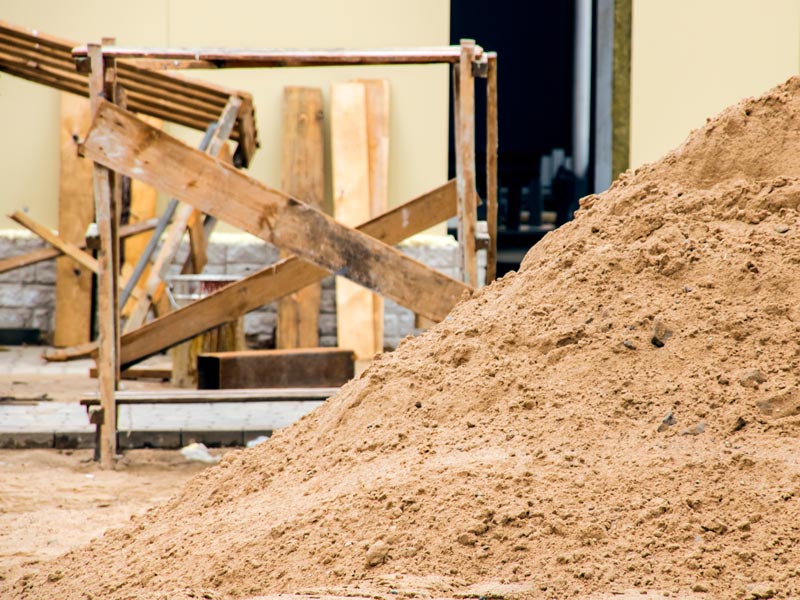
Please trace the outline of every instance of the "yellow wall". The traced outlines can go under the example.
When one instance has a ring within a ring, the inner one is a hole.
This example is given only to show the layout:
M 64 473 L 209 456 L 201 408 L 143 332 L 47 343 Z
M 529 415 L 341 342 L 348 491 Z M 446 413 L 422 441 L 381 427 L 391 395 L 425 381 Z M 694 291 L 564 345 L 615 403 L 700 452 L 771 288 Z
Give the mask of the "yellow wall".
M 656 160 L 683 141 L 691 129 L 697 128 L 724 108 L 744 97 L 758 95 L 798 72 L 800 60 L 800 1 L 789 0 L 633 0 L 630 162 L 632 167 Z
M 0 18 L 11 23 L 80 42 L 99 40 L 102 36 L 115 36 L 119 45 L 194 47 L 262 48 L 277 47 L 384 47 L 449 44 L 449 0 L 335 0 L 235 0 L 227 3 L 216 0 L 140 0 L 136 3 L 118 0 L 0 0 Z M 330 83 L 357 77 L 388 78 L 391 85 L 390 203 L 397 204 L 445 182 L 447 174 L 447 148 L 448 82 L 446 65 L 427 66 L 302 68 L 183 72 L 253 93 L 261 145 L 249 173 L 269 185 L 280 187 L 281 102 L 283 85 L 321 86 L 327 98 Z M 4 141 L 3 158 L 0 162 L 0 208 L 3 214 L 27 206 L 32 216 L 54 228 L 57 224 L 59 92 L 0 73 L 0 129 Z M 169 129 L 194 145 L 201 135 L 177 126 Z M 1 229 L 15 226 L 10 220 L 2 218 Z

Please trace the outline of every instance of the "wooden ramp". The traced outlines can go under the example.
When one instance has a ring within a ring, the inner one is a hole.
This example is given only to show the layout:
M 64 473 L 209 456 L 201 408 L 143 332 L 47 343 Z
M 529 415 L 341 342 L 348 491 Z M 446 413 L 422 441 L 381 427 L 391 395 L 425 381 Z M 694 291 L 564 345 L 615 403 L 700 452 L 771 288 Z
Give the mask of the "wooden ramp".
M 117 80 L 125 90 L 128 109 L 134 112 L 155 117 L 202 131 L 212 122 L 216 121 L 232 95 L 242 99 L 242 105 L 231 138 L 239 143 L 238 153 L 244 166 L 248 165 L 258 145 L 252 97 L 249 93 L 226 89 L 221 86 L 142 68 L 120 59 L 117 63 Z M 0 21 L 0 70 L 31 81 L 85 97 L 89 95 L 88 74 L 77 72 L 71 50 L 80 44 Z

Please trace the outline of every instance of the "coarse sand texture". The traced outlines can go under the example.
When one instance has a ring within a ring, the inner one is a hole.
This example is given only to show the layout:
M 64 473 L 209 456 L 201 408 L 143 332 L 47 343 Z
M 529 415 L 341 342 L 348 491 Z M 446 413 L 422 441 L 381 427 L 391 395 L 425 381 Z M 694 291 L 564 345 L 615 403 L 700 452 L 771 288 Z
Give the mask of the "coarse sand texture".
M 550 234 L 530 251 L 519 270 L 462 301 L 443 323 L 385 355 L 319 409 L 256 448 L 232 454 L 191 481 L 168 503 L 17 581 L 0 582 L 0 597 L 32 600 L 239 598 L 312 590 L 346 594 L 446 596 L 494 594 L 531 598 L 573 598 L 633 589 L 675 596 L 711 598 L 798 598 L 800 584 L 800 79 L 794 78 L 759 98 L 742 101 L 707 123 L 661 161 L 622 175 L 607 192 L 584 198 L 575 220 Z

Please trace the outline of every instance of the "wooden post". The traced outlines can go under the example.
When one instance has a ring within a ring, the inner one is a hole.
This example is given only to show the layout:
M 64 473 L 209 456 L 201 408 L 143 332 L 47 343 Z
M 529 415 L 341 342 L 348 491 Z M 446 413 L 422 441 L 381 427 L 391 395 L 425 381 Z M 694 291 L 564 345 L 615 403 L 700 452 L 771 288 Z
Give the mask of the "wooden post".
M 118 260 L 117 213 L 114 206 L 115 196 L 111 170 L 95 162 L 94 167 L 94 188 L 95 210 L 101 246 L 98 255 L 98 288 L 97 311 L 99 334 L 99 351 L 97 360 L 99 391 L 103 413 L 103 422 L 100 440 L 100 464 L 105 468 L 113 467 L 116 450 L 116 401 L 115 396 L 119 379 L 119 315 L 117 297 L 118 286 L 117 277 Z M 104 97 L 109 98 L 113 97 L 115 70 L 111 61 L 107 73 L 100 45 L 92 44 L 88 48 L 92 71 L 89 78 L 90 100 L 93 114 Z
M 281 176 L 281 189 L 319 209 L 323 210 L 325 181 L 324 162 L 323 107 L 323 97 L 321 88 L 296 87 L 291 86 L 284 89 Z M 288 349 L 319 346 L 319 316 L 321 297 L 321 284 L 316 283 L 279 299 L 276 329 L 276 349 Z M 283 258 L 290 255 L 282 251 Z
M 90 125 L 90 108 L 87 100 L 72 94 L 61 93 L 61 152 L 59 184 L 58 230 L 60 239 L 67 243 L 78 244 L 83 241 L 88 225 L 94 221 L 94 203 L 92 195 L 93 170 L 91 161 L 78 156 L 77 150 L 80 139 Z M 68 256 L 58 257 L 56 264 L 57 273 L 54 346 L 71 346 L 89 342 L 91 338 L 92 294 L 93 274 Z
M 473 288 L 477 286 L 476 230 L 477 212 L 477 194 L 475 184 L 474 78 L 472 68 L 475 50 L 475 40 L 461 40 L 461 53 L 459 65 L 454 107 L 456 135 L 456 171 L 458 202 L 458 223 L 459 263 L 462 280 Z
M 494 51 L 487 54 L 488 61 L 487 70 L 487 143 L 486 150 L 487 226 L 489 238 L 489 246 L 487 250 L 486 273 L 486 284 L 491 283 L 496 277 L 497 253 L 498 186 L 497 173 L 498 151 L 498 108 L 497 85 L 497 55 Z

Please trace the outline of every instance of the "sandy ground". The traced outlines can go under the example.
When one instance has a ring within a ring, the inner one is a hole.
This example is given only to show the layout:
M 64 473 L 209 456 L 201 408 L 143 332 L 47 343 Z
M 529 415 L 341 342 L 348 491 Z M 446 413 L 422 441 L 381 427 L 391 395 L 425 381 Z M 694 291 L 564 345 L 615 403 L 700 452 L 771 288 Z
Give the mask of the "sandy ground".
M 121 526 L 133 515 L 143 513 L 152 506 L 167 499 L 188 479 L 205 468 L 206 464 L 186 461 L 177 451 L 161 450 L 136 450 L 126 452 L 115 471 L 103 471 L 92 459 L 92 450 L 69 451 L 45 450 L 0 450 L 0 579 L 13 579 L 29 570 L 36 570 L 39 563 L 88 542 L 110 528 Z

